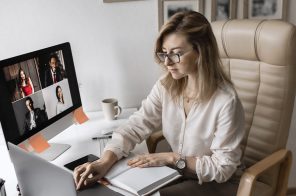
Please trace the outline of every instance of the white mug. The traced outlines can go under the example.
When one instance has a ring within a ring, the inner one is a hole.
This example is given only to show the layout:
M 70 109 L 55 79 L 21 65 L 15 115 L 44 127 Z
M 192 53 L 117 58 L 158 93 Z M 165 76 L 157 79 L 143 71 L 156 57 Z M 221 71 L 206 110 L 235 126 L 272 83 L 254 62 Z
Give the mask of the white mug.
M 117 99 L 112 98 L 108 98 L 101 101 L 101 103 L 104 115 L 107 120 L 113 120 L 117 119 L 117 117 L 121 114 L 122 110 L 120 106 L 118 106 L 118 102 Z

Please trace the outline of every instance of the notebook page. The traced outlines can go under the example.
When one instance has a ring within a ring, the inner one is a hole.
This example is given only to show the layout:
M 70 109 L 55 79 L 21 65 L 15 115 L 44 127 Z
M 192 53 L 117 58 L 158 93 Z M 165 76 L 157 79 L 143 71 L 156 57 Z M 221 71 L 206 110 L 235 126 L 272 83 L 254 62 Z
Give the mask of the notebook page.
M 114 165 L 112 167 L 105 176 L 106 179 L 110 181 L 111 179 L 120 174 L 130 169 L 131 169 L 131 167 L 127 165 L 127 162 L 135 156 L 134 154 L 130 153 L 130 156 L 127 158 L 122 159 L 119 161 Z

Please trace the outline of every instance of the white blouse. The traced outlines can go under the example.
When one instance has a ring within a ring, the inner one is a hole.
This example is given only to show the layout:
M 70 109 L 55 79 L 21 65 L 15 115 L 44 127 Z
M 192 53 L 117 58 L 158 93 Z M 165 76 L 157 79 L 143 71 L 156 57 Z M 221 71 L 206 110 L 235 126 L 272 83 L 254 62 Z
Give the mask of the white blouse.
M 62 112 L 67 109 L 66 104 L 60 103 L 62 102 L 57 102 L 56 107 L 56 114 L 58 114 Z
M 172 148 L 173 152 L 179 153 L 181 151 L 182 156 L 191 156 L 196 157 L 196 174 L 200 183 L 209 181 L 224 182 L 228 180 L 236 170 L 238 165 L 240 165 L 240 160 L 242 153 L 240 145 L 244 135 L 244 112 L 240 101 L 234 89 L 227 86 L 218 88 L 209 101 L 193 105 L 186 119 L 183 104 L 183 98 L 177 103 L 173 102 L 169 94 L 162 85 L 159 80 L 154 86 L 147 99 L 143 101 L 141 109 L 130 117 L 128 123 L 118 128 L 113 134 L 112 139 L 104 149 L 113 151 L 119 159 L 127 155 L 134 147 L 136 143 L 140 143 L 148 137 L 153 131 L 162 130 L 164 136 Z

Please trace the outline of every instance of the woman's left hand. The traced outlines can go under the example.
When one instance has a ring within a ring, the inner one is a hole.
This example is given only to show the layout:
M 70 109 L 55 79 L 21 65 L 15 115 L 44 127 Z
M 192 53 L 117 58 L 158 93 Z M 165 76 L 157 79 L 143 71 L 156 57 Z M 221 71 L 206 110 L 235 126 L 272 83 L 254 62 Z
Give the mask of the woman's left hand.
M 128 161 L 128 165 L 132 167 L 143 167 L 141 168 L 147 167 L 151 167 L 168 165 L 172 165 L 175 163 L 176 157 L 175 153 L 171 152 L 167 152 L 169 153 L 157 153 L 140 155 Z

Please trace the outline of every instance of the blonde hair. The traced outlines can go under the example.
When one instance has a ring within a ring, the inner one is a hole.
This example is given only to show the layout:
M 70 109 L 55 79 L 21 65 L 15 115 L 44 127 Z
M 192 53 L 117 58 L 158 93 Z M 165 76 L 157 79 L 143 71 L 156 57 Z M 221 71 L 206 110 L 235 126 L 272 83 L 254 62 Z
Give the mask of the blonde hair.
M 179 12 L 171 17 L 171 18 L 161 29 L 155 45 L 155 61 L 167 70 L 165 65 L 158 60 L 156 53 L 158 52 L 162 52 L 163 39 L 170 34 L 175 33 L 180 34 L 185 36 L 187 40 L 199 54 L 199 59 L 196 65 L 197 66 L 196 81 L 197 88 L 198 93 L 194 100 L 201 102 L 209 100 L 220 84 L 227 84 L 232 86 L 232 83 L 223 71 L 218 49 L 217 43 L 210 24 L 202 14 L 192 11 L 188 11 L 184 12 Z M 184 90 L 187 83 L 187 76 L 177 80 L 173 78 L 168 71 L 166 75 L 161 81 L 162 84 L 172 97 L 174 101 L 177 101 L 183 93 Z

